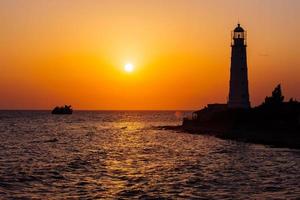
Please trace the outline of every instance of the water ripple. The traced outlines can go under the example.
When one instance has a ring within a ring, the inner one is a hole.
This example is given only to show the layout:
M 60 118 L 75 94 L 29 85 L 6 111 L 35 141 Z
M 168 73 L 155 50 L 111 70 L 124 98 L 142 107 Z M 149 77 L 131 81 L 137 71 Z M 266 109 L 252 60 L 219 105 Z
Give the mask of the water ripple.
M 272 199 L 276 198 L 289 199 L 297 199 L 300 195 L 300 154 L 299 150 L 281 149 L 276 149 L 260 145 L 254 145 L 237 142 L 221 140 L 210 136 L 193 135 L 154 128 L 157 126 L 178 125 L 180 121 L 173 112 L 82 112 L 69 116 L 53 116 L 45 112 L 9 112 L 1 111 L 0 118 L 0 199 L 72 199 L 76 198 L 89 199 L 250 199 Z

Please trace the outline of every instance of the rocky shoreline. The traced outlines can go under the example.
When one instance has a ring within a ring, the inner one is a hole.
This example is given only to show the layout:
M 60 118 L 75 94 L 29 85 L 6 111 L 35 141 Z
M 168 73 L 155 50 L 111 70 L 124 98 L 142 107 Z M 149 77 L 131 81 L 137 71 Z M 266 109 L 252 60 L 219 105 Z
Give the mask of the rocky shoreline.
M 289 133 L 285 132 L 276 132 L 276 133 L 269 131 L 259 131 L 239 130 L 235 130 L 227 131 L 209 128 L 201 127 L 186 127 L 181 125 L 179 126 L 167 126 L 161 127 L 161 129 L 177 131 L 183 132 L 191 134 L 207 135 L 216 137 L 222 139 L 227 140 L 231 140 L 248 143 L 267 145 L 272 147 L 279 148 L 283 148 L 300 149 L 300 137 L 298 133 L 294 132 Z
M 199 134 L 212 135 L 219 138 L 266 145 L 277 147 L 282 147 L 300 149 L 300 102 L 292 98 L 288 101 L 284 103 L 284 97 L 282 94 L 280 84 L 272 91 L 272 96 L 265 98 L 265 102 L 258 106 L 253 108 L 244 109 L 240 108 L 231 108 L 226 104 L 209 104 L 204 108 L 193 113 L 192 117 L 183 119 L 182 126 L 168 128 L 175 129 L 195 134 Z

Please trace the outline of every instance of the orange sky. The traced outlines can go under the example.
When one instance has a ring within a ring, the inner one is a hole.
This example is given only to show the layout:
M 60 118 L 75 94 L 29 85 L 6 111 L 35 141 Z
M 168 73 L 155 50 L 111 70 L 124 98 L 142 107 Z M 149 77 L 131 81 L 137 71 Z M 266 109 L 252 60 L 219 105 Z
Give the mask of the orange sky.
M 263 101 L 265 95 L 269 95 L 277 83 L 282 83 L 285 96 L 300 99 L 300 22 L 300 1 L 296 0 L 177 0 L 71 0 L 0 0 L 0 109 L 50 109 L 56 105 L 71 104 L 76 109 L 112 110 L 116 109 L 161 110 L 197 109 L 208 103 L 217 102 L 226 102 L 228 94 L 230 57 L 230 32 L 239 20 L 248 33 L 248 60 L 251 102 L 253 106 Z M 131 61 L 137 69 L 132 73 L 124 73 L 123 66 Z

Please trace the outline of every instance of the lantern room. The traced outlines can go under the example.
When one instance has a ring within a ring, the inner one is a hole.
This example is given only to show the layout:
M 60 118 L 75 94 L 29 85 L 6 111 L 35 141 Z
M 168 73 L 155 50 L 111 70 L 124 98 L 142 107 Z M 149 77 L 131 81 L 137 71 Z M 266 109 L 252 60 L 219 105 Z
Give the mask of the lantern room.
M 239 23 L 232 33 L 232 40 L 233 38 L 232 45 L 234 45 L 241 44 L 246 45 L 246 39 L 247 33 L 240 25 Z

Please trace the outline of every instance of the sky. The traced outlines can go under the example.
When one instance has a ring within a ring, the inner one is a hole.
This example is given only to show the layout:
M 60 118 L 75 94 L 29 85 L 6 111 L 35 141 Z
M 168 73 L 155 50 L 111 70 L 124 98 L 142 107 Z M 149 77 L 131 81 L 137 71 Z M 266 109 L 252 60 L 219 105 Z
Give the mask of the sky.
M 231 32 L 239 21 L 248 32 L 248 63 L 250 98 L 252 106 L 260 104 L 280 82 L 287 100 L 292 97 L 300 100 L 300 22 L 300 1 L 294 0 L 149 0 L 0 0 L 0 109 L 50 109 L 58 105 L 70 104 L 78 110 L 194 110 L 213 102 L 226 103 L 229 89 L 230 52 Z M 130 73 L 124 71 L 124 66 L 128 63 L 134 64 L 135 69 Z

